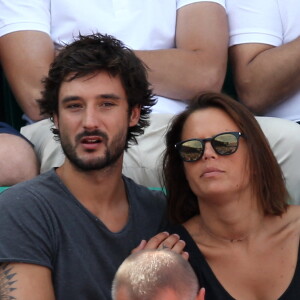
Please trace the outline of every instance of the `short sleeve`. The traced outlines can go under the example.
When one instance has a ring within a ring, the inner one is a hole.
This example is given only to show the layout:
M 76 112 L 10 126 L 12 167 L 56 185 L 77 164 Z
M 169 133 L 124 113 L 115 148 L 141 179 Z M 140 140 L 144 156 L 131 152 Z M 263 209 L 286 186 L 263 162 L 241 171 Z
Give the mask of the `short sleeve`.
M 274 46 L 278 46 L 282 44 L 282 35 L 283 37 L 281 19 L 277 1 L 271 0 L 266 0 L 262 1 L 258 0 L 231 0 L 226 3 L 226 8 L 229 20 L 230 36 L 229 46 L 246 43 L 262 43 Z
M 36 194 L 23 190 L 21 194 L 16 188 L 12 187 L 0 194 L 0 262 L 19 262 L 36 264 L 46 266 L 52 270 L 55 244 L 55 238 L 52 218 L 46 206 Z
M 44 32 L 50 34 L 50 26 L 51 22 L 50 13 L 50 0 L 30 0 L 26 1 L 20 0 L 0 0 L 0 36 L 13 32 L 17 31 L 28 30 L 35 30 Z
M 178 9 L 186 5 L 194 3 L 203 2 L 208 2 L 215 3 L 219 4 L 225 8 L 225 0 L 177 0 L 177 9 Z

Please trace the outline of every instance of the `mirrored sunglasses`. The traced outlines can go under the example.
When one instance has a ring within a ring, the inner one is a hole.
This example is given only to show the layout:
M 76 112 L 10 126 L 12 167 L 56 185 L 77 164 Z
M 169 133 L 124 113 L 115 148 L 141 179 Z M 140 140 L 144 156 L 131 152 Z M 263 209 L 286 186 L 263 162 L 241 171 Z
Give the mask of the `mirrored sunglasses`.
M 179 142 L 175 144 L 176 149 L 178 150 L 181 157 L 183 161 L 188 162 L 193 162 L 198 160 L 202 157 L 205 150 L 205 143 L 210 141 L 213 148 L 216 153 L 223 156 L 232 154 L 236 152 L 238 148 L 239 142 L 239 138 L 244 135 L 240 132 L 223 132 L 225 133 L 220 133 L 210 138 L 200 139 L 191 139 Z

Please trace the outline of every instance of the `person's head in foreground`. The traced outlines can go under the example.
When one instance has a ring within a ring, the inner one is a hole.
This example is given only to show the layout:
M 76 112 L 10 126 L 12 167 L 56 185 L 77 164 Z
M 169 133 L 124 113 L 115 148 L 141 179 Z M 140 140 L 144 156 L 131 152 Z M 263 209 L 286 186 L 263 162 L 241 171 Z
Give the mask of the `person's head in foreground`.
M 178 254 L 167 249 L 162 250 L 143 250 L 130 255 L 120 266 L 114 278 L 112 289 L 112 294 L 113 300 L 197 300 L 204 300 L 204 289 L 199 290 L 199 285 L 195 274 L 189 263 Z
M 166 136 L 166 150 L 164 158 L 164 176 L 166 188 L 168 192 L 168 201 L 170 218 L 176 223 L 181 223 L 200 213 L 202 205 L 206 207 L 213 205 L 220 208 L 223 203 L 219 199 L 233 196 L 241 200 L 244 196 L 252 201 L 251 207 L 257 209 L 264 215 L 282 215 L 287 209 L 287 200 L 288 196 L 281 170 L 275 158 L 266 138 L 252 113 L 240 103 L 223 94 L 215 93 L 207 93 L 196 98 L 184 112 L 175 117 Z

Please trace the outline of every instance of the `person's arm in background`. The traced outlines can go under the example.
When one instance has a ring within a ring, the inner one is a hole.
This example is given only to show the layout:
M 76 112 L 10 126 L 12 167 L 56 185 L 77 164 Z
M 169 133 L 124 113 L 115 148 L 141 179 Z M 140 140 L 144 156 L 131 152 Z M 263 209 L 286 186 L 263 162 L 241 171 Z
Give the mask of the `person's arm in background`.
M 55 300 L 54 292 L 52 284 L 51 271 L 47 268 L 42 266 L 30 264 L 20 263 L 0 263 L 0 299 L 30 300 Z
M 247 106 L 255 113 L 262 114 L 274 105 L 283 101 L 296 92 L 300 90 L 300 37 L 295 40 L 282 46 L 276 47 L 264 44 L 257 44 L 253 43 L 247 44 L 242 44 L 230 47 L 230 60 L 232 63 L 237 92 L 240 99 Z
M 226 73 L 228 48 L 228 31 L 227 18 L 225 10 L 221 5 L 211 2 L 200 2 L 184 6 L 177 11 L 176 44 L 176 49 L 144 51 L 136 51 L 136 53 L 146 64 L 150 68 L 149 75 L 149 80 L 153 86 L 155 93 L 161 96 L 181 100 L 190 99 L 200 92 L 209 91 L 220 91 L 222 87 L 224 79 Z
M 229 20 L 230 34 L 230 41 L 229 56 L 233 71 L 237 93 L 241 101 L 246 105 L 255 113 L 262 114 L 273 106 L 285 100 L 296 92 L 300 90 L 300 39 L 299 37 L 283 45 L 284 28 L 283 23 L 290 20 L 282 20 L 282 16 L 277 2 L 272 0 L 266 0 L 262 2 L 259 0 L 229 0 L 226 5 Z
M 6 34 L 0 38 L 0 58 L 3 69 L 17 101 L 25 114 L 31 119 L 35 121 L 42 119 L 37 101 L 41 96 L 42 83 L 41 82 L 42 78 L 47 75 L 49 67 L 55 55 L 53 42 L 48 34 L 40 31 L 29 30 L 27 31 L 18 31 Z
M 184 6 L 177 11 L 176 49 L 145 51 L 136 51 L 137 55 L 143 60 L 150 69 L 149 80 L 153 87 L 156 94 L 170 98 L 186 100 L 201 92 L 208 91 L 220 91 L 225 77 L 227 62 L 228 32 L 226 10 L 219 4 L 212 2 L 200 2 Z M 14 94 L 23 111 L 33 120 L 41 119 L 36 99 L 40 98 L 41 80 L 48 72 L 49 66 L 55 55 L 54 45 L 49 35 L 41 31 L 28 30 L 13 32 L 0 37 L 0 57 L 6 75 L 12 88 Z M 40 10 L 40 14 L 45 13 L 46 9 Z

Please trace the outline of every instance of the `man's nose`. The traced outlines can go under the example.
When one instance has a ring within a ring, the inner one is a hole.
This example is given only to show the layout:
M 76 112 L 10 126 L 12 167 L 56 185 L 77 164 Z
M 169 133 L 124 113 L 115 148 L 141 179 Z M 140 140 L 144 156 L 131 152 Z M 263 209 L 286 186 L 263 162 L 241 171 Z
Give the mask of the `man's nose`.
M 99 117 L 95 108 L 93 107 L 87 107 L 85 110 L 83 118 L 83 127 L 86 129 L 93 129 L 98 128 L 99 118 Z

